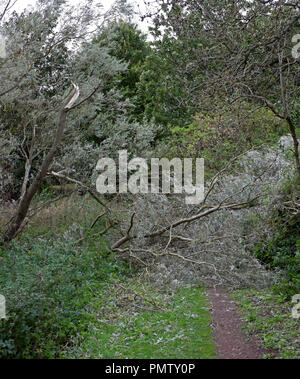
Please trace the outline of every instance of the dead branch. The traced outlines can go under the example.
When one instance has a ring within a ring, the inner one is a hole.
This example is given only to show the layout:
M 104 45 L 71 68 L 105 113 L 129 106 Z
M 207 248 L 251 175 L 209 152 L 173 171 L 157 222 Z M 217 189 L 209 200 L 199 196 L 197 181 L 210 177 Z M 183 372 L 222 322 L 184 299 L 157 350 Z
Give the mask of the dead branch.
M 180 219 L 174 223 L 164 227 L 154 232 L 145 234 L 142 238 L 152 238 L 160 236 L 166 232 L 171 230 L 181 225 L 193 222 L 210 214 L 220 210 L 237 210 L 246 208 L 252 206 L 253 202 L 257 197 L 246 202 L 227 204 L 223 204 L 221 203 L 215 206 L 202 206 L 199 213 L 193 216 L 188 218 L 184 218 Z M 133 224 L 133 219 L 135 212 L 131 218 L 131 223 L 129 229 L 124 237 L 119 240 L 112 246 L 112 250 L 118 248 L 127 242 L 138 237 L 135 235 L 130 236 L 129 233 L 132 228 Z M 210 208 L 205 211 L 202 210 L 206 208 Z
M 103 213 L 97 216 L 96 218 L 92 223 L 90 227 L 91 230 L 95 225 L 106 213 L 107 212 L 103 212 Z
M 92 238 L 98 237 L 104 235 L 112 228 L 116 225 L 116 222 L 109 220 L 104 230 L 101 231 L 96 233 L 91 236 L 82 237 L 78 240 L 73 243 L 76 244 L 80 243 L 86 239 L 87 237 Z
M 130 225 L 127 231 L 125 236 L 118 241 L 112 246 L 112 250 L 119 248 L 122 245 L 128 241 L 134 237 L 132 237 L 130 236 L 130 232 L 133 226 L 133 221 L 135 214 L 135 212 L 134 212 L 131 217 Z
M 94 190 L 88 186 L 76 179 L 71 178 L 61 173 L 65 170 L 63 170 L 59 172 L 58 173 L 53 171 L 49 172 L 48 174 L 58 178 L 60 178 L 75 184 L 86 190 L 100 205 L 104 207 L 109 214 L 111 213 L 111 211 L 107 206 L 106 204 L 102 202 Z

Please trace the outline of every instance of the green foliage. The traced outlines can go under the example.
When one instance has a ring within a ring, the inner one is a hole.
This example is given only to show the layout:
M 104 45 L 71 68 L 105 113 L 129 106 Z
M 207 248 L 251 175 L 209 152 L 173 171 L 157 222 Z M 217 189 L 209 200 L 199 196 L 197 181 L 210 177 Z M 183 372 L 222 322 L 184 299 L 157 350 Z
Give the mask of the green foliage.
M 267 348 L 274 350 L 265 356 L 266 359 L 272 358 L 291 359 L 300 358 L 299 341 L 299 337 L 300 327 L 299 320 L 292 318 L 291 313 L 293 303 L 286 301 L 285 297 L 279 294 L 275 294 L 270 290 L 264 291 L 248 290 L 237 291 L 233 294 L 241 309 L 244 320 L 244 329 L 247 335 L 254 336 Z
M 6 297 L 8 319 L 0 321 L 0 358 L 57 358 L 65 345 L 69 345 L 73 337 L 79 334 L 83 336 L 95 318 L 94 314 L 90 310 L 95 302 L 97 293 L 101 293 L 111 280 L 122 273 L 121 263 L 117 264 L 113 256 L 109 255 L 102 240 L 94 243 L 90 241 L 85 247 L 77 248 L 60 238 L 48 240 L 39 238 L 35 240 L 26 238 L 21 241 L 15 241 L 7 248 L 2 248 L 0 252 L 0 293 Z
M 295 294 L 300 293 L 300 240 L 299 236 L 300 226 L 300 217 L 299 213 L 294 215 L 288 210 L 284 209 L 279 209 L 273 216 L 271 221 L 273 225 L 274 235 L 267 241 L 259 241 L 254 245 L 253 250 L 254 253 L 258 259 L 272 269 L 278 268 L 284 271 L 285 277 L 279 284 L 275 285 L 273 289 L 274 293 L 284 295 L 288 300 Z M 299 192 L 299 185 L 296 181 L 294 184 L 290 183 L 285 189 L 285 199 L 291 199 L 295 193 Z
M 209 176 L 218 170 L 222 169 L 229 160 L 256 145 L 276 141 L 283 130 L 283 126 L 270 111 L 264 108 L 258 108 L 250 103 L 244 102 L 235 107 L 220 102 L 218 107 L 211 111 L 204 113 L 199 113 L 194 117 L 194 121 L 188 126 L 176 126 L 171 128 L 171 135 L 168 139 L 167 143 L 169 155 L 174 156 L 185 157 L 189 156 L 196 157 L 201 157 L 205 159 L 205 165 L 206 175 Z
M 179 123 L 187 124 L 190 120 L 192 112 L 183 106 L 179 106 L 177 98 L 178 99 L 184 98 L 185 94 L 184 88 L 179 84 L 171 74 L 172 69 L 164 58 L 159 56 L 158 51 L 154 51 L 148 58 L 144 66 L 140 82 L 138 85 L 138 101 L 144 104 L 145 110 L 145 117 L 149 120 L 153 118 L 157 124 L 161 124 L 166 128 L 170 125 L 175 125 Z
M 180 81 L 177 73 L 178 65 L 169 56 L 175 57 L 181 61 L 185 59 L 183 55 L 184 48 L 180 42 L 178 46 L 170 41 L 166 34 L 163 39 L 152 44 L 152 51 L 147 57 L 143 66 L 140 81 L 137 86 L 137 101 L 143 104 L 145 109 L 144 114 L 147 120 L 154 119 L 157 124 L 164 126 L 164 132 L 162 137 L 168 134 L 168 126 L 185 125 L 191 122 L 192 116 L 195 112 L 195 104 L 191 103 L 187 95 L 189 87 L 192 83 L 192 77 L 183 73 L 180 74 Z M 186 81 L 183 85 L 181 81 L 182 77 L 186 77 Z
M 108 48 L 109 54 L 127 65 L 127 70 L 115 76 L 108 85 L 108 90 L 114 87 L 120 90 L 124 99 L 130 99 L 133 105 L 133 109 L 131 112 L 135 119 L 142 120 L 144 112 L 144 104 L 137 99 L 137 92 L 140 79 L 144 69 L 144 63 L 151 50 L 150 45 L 146 40 L 146 35 L 141 32 L 135 24 L 121 20 L 120 20 L 109 23 L 99 36 L 94 39 L 92 43 L 96 46 L 103 48 Z

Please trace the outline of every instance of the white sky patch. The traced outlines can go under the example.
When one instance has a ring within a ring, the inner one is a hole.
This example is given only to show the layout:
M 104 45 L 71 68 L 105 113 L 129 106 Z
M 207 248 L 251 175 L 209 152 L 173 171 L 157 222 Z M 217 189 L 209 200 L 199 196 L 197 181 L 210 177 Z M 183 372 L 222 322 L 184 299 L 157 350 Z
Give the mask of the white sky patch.
M 16 4 L 14 6 L 11 10 L 13 10 L 17 12 L 22 12 L 25 8 L 34 7 L 37 1 L 38 0 L 17 0 Z M 137 16 L 131 21 L 135 22 L 144 33 L 147 34 L 149 26 L 151 25 L 149 22 L 145 21 L 141 22 L 140 18 L 141 17 Z M 127 2 L 135 7 L 133 8 L 138 12 L 143 12 L 145 9 L 144 0 L 134 0 L 130 1 L 130 0 Z M 114 4 L 115 0 L 95 0 L 95 4 L 97 2 L 102 4 L 103 6 L 103 10 L 104 12 L 108 11 L 113 4 Z M 81 0 L 68 0 L 68 4 L 76 6 L 77 5 L 84 2 Z
M 0 34 L 0 58 L 4 59 L 5 57 L 6 59 L 6 50 L 5 41 L 4 37 Z
M 16 10 L 17 12 L 21 11 L 30 6 L 34 6 L 37 2 L 37 0 L 18 0 L 16 4 L 13 8 L 13 10 Z M 109 9 L 114 2 L 114 0 L 105 0 L 101 1 L 98 1 L 103 4 L 103 8 L 105 11 Z M 74 4 L 75 7 L 78 4 L 82 3 L 82 0 L 69 0 L 68 3 L 70 4 Z

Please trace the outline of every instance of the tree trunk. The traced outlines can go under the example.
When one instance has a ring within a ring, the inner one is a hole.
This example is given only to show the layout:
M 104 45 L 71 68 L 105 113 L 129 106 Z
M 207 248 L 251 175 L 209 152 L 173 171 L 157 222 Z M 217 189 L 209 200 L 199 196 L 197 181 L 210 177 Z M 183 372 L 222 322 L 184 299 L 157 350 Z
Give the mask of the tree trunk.
M 10 222 L 4 234 L 3 238 L 4 242 L 8 242 L 12 240 L 19 232 L 22 227 L 28 211 L 30 205 L 33 197 L 40 187 L 43 180 L 47 173 L 49 167 L 52 162 L 56 152 L 61 142 L 66 120 L 66 111 L 64 108 L 60 113 L 58 125 L 55 139 L 53 144 L 45 159 L 42 164 L 41 168 L 38 174 L 29 188 L 21 199 L 17 209 L 16 213 L 13 218 Z
M 297 173 L 298 173 L 298 177 L 300 180 L 300 168 L 299 149 L 299 142 L 297 138 L 295 125 L 290 117 L 288 117 L 287 119 L 287 123 L 288 122 L 291 135 L 292 135 L 294 147 L 294 155 Z
M 22 230 L 26 216 L 32 200 L 34 196 L 40 187 L 43 180 L 47 174 L 49 167 L 53 160 L 59 146 L 60 146 L 66 121 L 66 117 L 68 112 L 71 108 L 73 104 L 79 96 L 79 87 L 73 84 L 74 90 L 72 94 L 68 99 L 66 103 L 60 112 L 57 127 L 55 138 L 52 146 L 42 163 L 41 168 L 38 174 L 26 192 L 21 198 L 17 209 L 15 214 L 12 219 L 9 223 L 7 228 L 3 236 L 3 242 L 9 242 L 16 237 L 17 234 Z

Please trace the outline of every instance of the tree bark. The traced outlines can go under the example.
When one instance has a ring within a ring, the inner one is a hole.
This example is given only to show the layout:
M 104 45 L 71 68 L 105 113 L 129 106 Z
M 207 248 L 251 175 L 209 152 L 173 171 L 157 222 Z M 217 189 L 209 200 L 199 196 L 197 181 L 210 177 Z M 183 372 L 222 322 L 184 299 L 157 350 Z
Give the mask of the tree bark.
M 45 177 L 57 151 L 61 143 L 64 129 L 66 122 L 66 117 L 68 112 L 71 108 L 73 104 L 79 96 L 79 87 L 73 84 L 74 90 L 72 94 L 68 99 L 66 103 L 60 112 L 57 126 L 55 138 L 53 142 L 52 146 L 42 163 L 41 168 L 39 172 L 30 186 L 26 192 L 21 198 L 17 209 L 15 214 L 12 219 L 9 223 L 7 228 L 4 233 L 3 238 L 3 243 L 9 242 L 16 237 L 18 233 L 22 230 L 26 216 L 32 200 L 34 196 L 40 187 L 42 182 Z
M 287 121 L 289 126 L 290 132 L 292 136 L 293 140 L 294 148 L 294 155 L 297 173 L 298 175 L 299 180 L 300 178 L 300 168 L 299 149 L 299 143 L 297 138 L 295 125 L 290 117 L 287 117 Z

